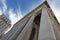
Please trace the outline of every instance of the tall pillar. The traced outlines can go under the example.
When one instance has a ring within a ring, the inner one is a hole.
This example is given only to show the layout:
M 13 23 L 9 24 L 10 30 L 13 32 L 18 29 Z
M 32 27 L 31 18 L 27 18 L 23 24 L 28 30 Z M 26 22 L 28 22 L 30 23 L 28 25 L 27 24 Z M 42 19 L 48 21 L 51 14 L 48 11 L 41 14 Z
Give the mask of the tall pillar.
M 35 34 L 34 39 L 32 40 L 38 40 L 38 32 L 39 28 L 34 22 L 33 26 L 34 24 L 33 28 L 34 27 L 36 31 Z
M 22 21 L 21 20 L 19 24 L 16 24 L 16 26 L 13 27 L 8 33 L 5 34 L 1 39 L 1 40 L 9 40 L 12 37 L 12 39 L 14 39 L 14 36 L 16 37 L 16 35 L 15 35 L 18 29 L 19 30 L 18 32 L 21 31 L 22 29 L 25 25 L 28 20 L 28 18 L 23 19 Z M 19 25 L 19 26 L 18 26 Z M 19 29 L 20 29 L 20 30 Z M 18 33 L 17 34 L 18 34 Z M 13 35 L 14 35 L 14 36 Z M 13 36 L 13 37 L 12 36 Z
M 55 35 L 56 35 L 56 40 L 60 40 L 60 33 L 58 29 L 56 28 L 57 26 L 53 24 L 54 27 L 53 27 Z
M 25 24 L 26 24 L 28 20 L 27 21 L 28 17 L 25 22 L 24 20 L 25 23 L 24 23 L 20 25 L 19 26 L 18 30 L 16 30 L 16 32 L 8 39 L 11 40 L 15 40 L 21 32 L 25 26 Z
M 40 25 L 39 34 L 38 40 L 56 40 L 56 38 L 54 32 L 53 27 L 50 20 L 48 13 L 45 7 L 44 9 L 43 7 L 42 12 Z
M 59 23 L 58 25 L 57 20 L 55 20 L 55 19 L 52 15 L 50 11 L 48 9 L 49 14 L 53 27 L 56 38 L 56 40 L 60 40 L 60 33 L 58 29 L 56 28 L 59 27 Z M 50 10 L 51 10 L 51 9 L 50 8 Z
M 30 35 L 33 27 L 32 24 L 34 20 L 35 16 L 33 15 L 28 22 L 25 27 L 20 34 L 16 40 L 29 40 Z
M 37 40 L 37 30 L 36 32 L 33 40 Z

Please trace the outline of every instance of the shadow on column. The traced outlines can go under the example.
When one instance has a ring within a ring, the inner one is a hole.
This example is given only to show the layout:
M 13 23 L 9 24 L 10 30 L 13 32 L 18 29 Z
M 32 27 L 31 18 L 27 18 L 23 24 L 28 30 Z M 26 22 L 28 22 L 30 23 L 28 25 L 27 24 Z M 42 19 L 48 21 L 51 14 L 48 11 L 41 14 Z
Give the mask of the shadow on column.
M 41 13 L 39 14 L 35 17 L 34 22 L 37 26 L 39 28 L 40 26 L 40 25 Z M 34 38 L 36 31 L 39 33 L 39 29 L 37 31 L 36 28 L 33 27 L 30 37 L 30 39 L 28 40 L 34 40 Z M 38 33 L 37 35 L 37 40 L 38 40 Z

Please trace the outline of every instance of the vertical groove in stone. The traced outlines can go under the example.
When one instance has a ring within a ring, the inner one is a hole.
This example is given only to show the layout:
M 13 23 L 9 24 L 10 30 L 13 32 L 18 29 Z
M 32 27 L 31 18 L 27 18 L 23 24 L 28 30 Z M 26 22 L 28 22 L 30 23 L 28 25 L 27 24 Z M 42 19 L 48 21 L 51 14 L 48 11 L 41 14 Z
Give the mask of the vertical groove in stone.
M 21 32 L 25 26 L 28 21 L 28 19 L 27 17 L 23 24 L 21 24 L 17 30 L 8 40 L 15 40 Z
M 39 34 L 38 40 L 56 40 L 56 38 L 53 28 L 52 23 L 51 25 L 50 21 L 46 8 L 43 8 L 42 11 L 41 21 L 40 25 Z
M 25 27 L 20 34 L 16 40 L 29 40 L 30 35 L 33 27 L 32 28 L 32 24 L 34 20 L 35 16 L 33 15 L 28 22 Z

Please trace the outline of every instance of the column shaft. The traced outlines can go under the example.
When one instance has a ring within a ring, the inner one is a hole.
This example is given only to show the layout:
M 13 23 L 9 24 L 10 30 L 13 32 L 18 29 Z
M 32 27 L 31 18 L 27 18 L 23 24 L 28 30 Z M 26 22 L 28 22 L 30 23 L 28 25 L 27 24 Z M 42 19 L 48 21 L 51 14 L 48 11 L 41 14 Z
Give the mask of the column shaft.
M 16 31 L 9 39 L 10 40 L 15 40 L 23 29 L 28 20 L 28 17 L 24 22 L 23 24 L 19 25 L 19 27 Z
M 34 20 L 35 16 L 33 15 L 28 22 L 25 27 L 20 34 L 16 40 L 29 40 L 30 35 L 33 27 L 32 24 Z
M 53 27 L 55 35 L 56 35 L 56 40 L 60 40 L 60 33 L 58 29 L 56 27 L 58 26 L 54 25 L 54 22 L 53 25 L 55 27 Z
M 40 25 L 39 34 L 38 40 L 56 40 L 56 38 L 54 32 L 53 27 L 51 23 L 50 19 L 48 15 L 48 13 L 46 9 L 47 8 L 43 8 L 42 10 L 41 21 Z
M 38 40 L 38 30 L 39 30 L 38 26 L 34 23 L 33 24 L 34 26 L 33 27 L 35 28 L 36 32 L 33 40 Z
M 36 32 L 33 40 L 37 40 L 37 30 Z

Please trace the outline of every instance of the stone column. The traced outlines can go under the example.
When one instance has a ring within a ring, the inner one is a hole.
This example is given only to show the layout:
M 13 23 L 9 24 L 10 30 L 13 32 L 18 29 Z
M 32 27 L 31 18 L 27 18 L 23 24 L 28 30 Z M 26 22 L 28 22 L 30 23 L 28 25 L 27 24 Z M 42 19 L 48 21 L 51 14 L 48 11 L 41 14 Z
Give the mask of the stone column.
M 60 33 L 58 29 L 56 28 L 57 26 L 53 24 L 54 27 L 53 27 L 55 35 L 56 35 L 56 40 L 60 40 Z
M 25 27 L 20 34 L 16 40 L 29 40 L 30 35 L 33 27 L 32 24 L 34 20 L 35 16 L 33 15 L 28 22 Z
M 46 8 L 43 8 L 42 11 L 41 20 L 40 24 L 39 35 L 38 40 L 56 40 L 56 38 L 54 32 L 53 27 L 50 20 L 48 13 Z
M 28 18 L 26 18 L 21 21 L 17 24 L 7 33 L 1 38 L 1 40 L 9 40 L 12 37 L 12 39 L 14 39 L 14 36 L 16 37 L 15 35 L 17 30 L 19 30 L 18 32 L 21 31 L 24 26 L 28 20 Z M 19 29 L 20 29 L 20 30 Z M 18 33 L 17 34 L 18 34 Z M 14 35 L 14 36 L 13 35 Z
M 36 32 L 33 40 L 37 40 L 37 30 Z
M 35 26 L 33 26 L 35 29 L 36 30 L 35 35 L 33 40 L 38 40 L 38 30 L 39 30 L 38 26 L 34 23 L 32 24 Z
M 23 24 L 17 26 L 19 26 L 19 27 L 16 31 L 8 40 L 15 40 L 21 32 L 25 26 L 25 24 L 26 24 L 28 20 L 26 19 Z

